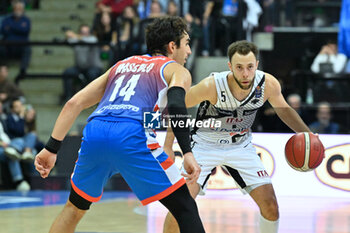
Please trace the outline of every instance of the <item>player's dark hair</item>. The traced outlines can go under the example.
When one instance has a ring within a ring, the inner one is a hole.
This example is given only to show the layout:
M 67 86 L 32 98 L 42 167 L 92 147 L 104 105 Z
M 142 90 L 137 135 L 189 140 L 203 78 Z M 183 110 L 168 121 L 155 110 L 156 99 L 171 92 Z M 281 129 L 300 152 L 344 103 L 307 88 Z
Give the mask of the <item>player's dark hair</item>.
M 234 54 L 237 53 L 242 55 L 246 55 L 251 52 L 255 55 L 256 59 L 258 59 L 258 56 L 259 52 L 257 47 L 254 43 L 244 40 L 240 40 L 242 41 L 237 41 L 233 43 L 228 47 L 227 54 L 228 57 L 230 62 Z
M 162 17 L 154 19 L 152 23 L 147 26 L 146 31 L 146 36 L 147 52 L 152 55 L 159 53 L 164 55 L 168 55 L 167 46 L 169 42 L 174 41 L 177 47 L 179 47 L 181 39 L 184 37 L 184 33 L 188 33 L 188 28 L 186 23 L 181 17 L 176 16 L 172 17 Z

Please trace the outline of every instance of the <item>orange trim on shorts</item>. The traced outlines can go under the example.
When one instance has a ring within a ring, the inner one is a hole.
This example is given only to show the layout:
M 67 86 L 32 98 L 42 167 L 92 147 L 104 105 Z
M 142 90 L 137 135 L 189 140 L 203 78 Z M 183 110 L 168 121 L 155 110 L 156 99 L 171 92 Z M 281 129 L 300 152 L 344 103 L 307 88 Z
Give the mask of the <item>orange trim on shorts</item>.
M 98 197 L 93 197 L 87 194 L 81 190 L 74 184 L 72 179 L 71 178 L 71 183 L 72 187 L 76 193 L 88 201 L 93 202 L 97 202 L 101 199 L 102 195 L 102 194 Z
M 156 148 L 161 148 L 161 145 L 160 147 L 159 143 L 151 143 L 153 144 L 148 144 L 147 147 L 151 150 L 158 149 Z
M 156 104 L 153 110 L 154 111 L 158 111 L 160 109 L 158 105 Z
M 146 205 L 152 202 L 160 200 L 166 197 L 175 191 L 183 185 L 186 184 L 186 180 L 183 178 L 176 183 L 167 189 L 162 192 L 158 194 L 143 200 L 141 202 L 142 205 Z
M 162 168 L 165 170 L 169 168 L 170 166 L 174 164 L 174 162 L 169 156 L 166 160 L 161 163 Z

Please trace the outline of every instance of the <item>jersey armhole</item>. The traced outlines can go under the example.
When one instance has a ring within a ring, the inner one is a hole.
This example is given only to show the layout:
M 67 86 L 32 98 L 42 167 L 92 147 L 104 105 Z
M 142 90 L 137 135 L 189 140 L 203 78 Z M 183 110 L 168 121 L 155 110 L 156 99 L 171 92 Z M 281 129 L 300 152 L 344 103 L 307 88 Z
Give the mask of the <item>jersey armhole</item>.
M 160 76 L 165 85 L 168 87 L 168 84 L 164 76 L 164 70 L 167 65 L 171 63 L 172 63 L 176 62 L 173 60 L 171 60 L 167 62 L 162 65 L 160 69 Z

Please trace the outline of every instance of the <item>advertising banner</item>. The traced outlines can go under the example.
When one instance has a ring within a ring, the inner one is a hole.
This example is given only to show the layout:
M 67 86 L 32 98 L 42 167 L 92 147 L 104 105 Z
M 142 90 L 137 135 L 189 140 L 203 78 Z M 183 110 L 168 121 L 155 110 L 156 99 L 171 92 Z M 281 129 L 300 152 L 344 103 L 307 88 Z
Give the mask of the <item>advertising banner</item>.
M 318 135 L 325 148 L 325 158 L 319 167 L 312 171 L 306 172 L 296 171 L 289 166 L 285 158 L 284 151 L 285 145 L 288 140 L 294 134 L 258 133 L 253 133 L 253 143 L 266 169 L 266 171 L 271 177 L 275 189 L 276 195 L 293 196 L 308 196 L 331 197 L 350 197 L 350 135 Z M 233 189 L 237 188 L 234 181 L 226 171 L 222 167 L 217 167 L 216 171 L 212 175 L 208 184 L 208 189 Z M 165 136 L 165 132 L 158 132 L 157 137 L 160 143 L 163 143 Z M 181 167 L 181 157 L 176 156 L 176 163 Z M 174 151 L 179 150 L 177 145 L 174 145 Z

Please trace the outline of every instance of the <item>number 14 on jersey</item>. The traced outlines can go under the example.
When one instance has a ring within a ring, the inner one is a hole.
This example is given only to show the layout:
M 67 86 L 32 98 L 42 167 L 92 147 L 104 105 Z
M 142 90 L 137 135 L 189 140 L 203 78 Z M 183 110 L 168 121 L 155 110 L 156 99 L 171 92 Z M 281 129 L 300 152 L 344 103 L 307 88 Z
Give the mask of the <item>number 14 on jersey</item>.
M 123 100 L 124 101 L 130 101 L 131 95 L 132 97 L 135 93 L 135 91 L 134 90 L 139 80 L 140 76 L 140 74 L 134 74 L 126 83 L 122 88 L 122 86 L 123 80 L 124 82 L 125 75 L 123 75 L 116 80 L 115 82 L 115 86 L 111 95 L 109 101 L 113 102 L 116 98 L 119 91 L 119 96 L 124 97 Z

